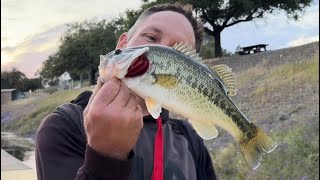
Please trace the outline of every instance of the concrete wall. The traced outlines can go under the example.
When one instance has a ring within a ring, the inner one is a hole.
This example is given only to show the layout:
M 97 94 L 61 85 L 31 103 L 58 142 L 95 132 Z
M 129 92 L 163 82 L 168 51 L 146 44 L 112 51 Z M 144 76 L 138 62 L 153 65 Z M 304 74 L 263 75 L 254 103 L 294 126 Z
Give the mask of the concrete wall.
M 1 150 L 1 179 L 8 180 L 37 180 L 37 176 L 36 169 L 28 166 L 19 160 L 8 153 L 2 149 Z
M 1 104 L 2 104 L 12 101 L 12 92 L 2 92 L 1 95 Z

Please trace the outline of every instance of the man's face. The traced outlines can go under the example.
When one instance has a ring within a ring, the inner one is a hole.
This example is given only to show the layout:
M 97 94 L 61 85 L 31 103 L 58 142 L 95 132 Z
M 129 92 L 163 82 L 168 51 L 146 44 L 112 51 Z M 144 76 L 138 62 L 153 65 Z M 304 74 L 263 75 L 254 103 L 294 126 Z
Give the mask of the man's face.
M 194 32 L 192 26 L 186 17 L 179 13 L 174 12 L 170 11 L 164 11 L 162 12 L 158 12 L 151 15 L 142 20 L 138 25 L 135 30 L 130 36 L 126 33 L 122 34 L 120 38 L 118 43 L 117 48 L 123 48 L 136 46 L 140 45 L 151 44 L 158 44 L 168 46 L 172 46 L 176 43 L 183 42 L 187 43 L 191 45 L 195 48 L 195 39 Z M 139 98 L 138 100 L 143 110 L 143 114 L 145 115 L 149 114 L 143 99 Z
M 138 25 L 135 30 L 130 36 L 127 34 L 123 34 L 120 38 L 118 43 L 117 48 L 122 48 L 148 44 L 158 44 L 168 46 L 172 46 L 176 43 L 180 42 L 184 42 L 190 44 L 195 48 L 195 39 L 194 32 L 192 26 L 186 17 L 179 13 L 174 12 L 170 11 L 161 11 L 163 12 L 158 12 L 151 15 L 142 20 Z

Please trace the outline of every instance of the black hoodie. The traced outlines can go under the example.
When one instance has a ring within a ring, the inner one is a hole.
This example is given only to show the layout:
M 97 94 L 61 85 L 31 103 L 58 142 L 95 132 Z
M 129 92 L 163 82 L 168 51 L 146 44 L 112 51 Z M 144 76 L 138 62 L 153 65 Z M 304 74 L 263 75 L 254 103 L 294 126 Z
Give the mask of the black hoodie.
M 142 180 L 150 180 L 153 168 L 154 138 L 157 131 L 157 127 L 156 120 L 149 116 L 144 117 L 144 124 L 137 142 L 128 159 L 123 161 L 104 156 L 93 150 L 86 142 L 86 138 L 83 123 L 83 118 L 82 113 L 92 93 L 88 91 L 81 94 L 74 100 L 70 103 L 59 106 L 56 110 L 45 118 L 39 127 L 36 137 L 36 161 L 38 180 L 67 180 L 76 179 L 81 180 L 106 179 L 123 180 L 121 179 Z M 210 156 L 202 140 L 196 133 L 190 125 L 184 121 L 184 132 L 188 132 L 189 139 L 185 136 L 183 132 L 179 131 L 176 126 L 181 120 L 176 120 L 170 119 L 168 111 L 164 110 L 161 114 L 163 125 L 164 149 L 164 179 L 169 180 L 174 179 L 178 180 L 211 179 L 216 179 Z

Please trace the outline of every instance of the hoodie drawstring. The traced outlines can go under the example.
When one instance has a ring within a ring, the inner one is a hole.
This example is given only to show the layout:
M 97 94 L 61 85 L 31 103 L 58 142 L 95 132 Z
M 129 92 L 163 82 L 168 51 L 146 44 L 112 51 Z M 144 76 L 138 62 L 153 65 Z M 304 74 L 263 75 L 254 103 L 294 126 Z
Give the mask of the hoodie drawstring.
M 157 120 L 157 124 L 158 128 L 155 138 L 154 149 L 154 167 L 152 175 L 152 180 L 163 180 L 163 142 L 163 135 L 162 124 L 162 120 L 160 116 L 159 117 Z

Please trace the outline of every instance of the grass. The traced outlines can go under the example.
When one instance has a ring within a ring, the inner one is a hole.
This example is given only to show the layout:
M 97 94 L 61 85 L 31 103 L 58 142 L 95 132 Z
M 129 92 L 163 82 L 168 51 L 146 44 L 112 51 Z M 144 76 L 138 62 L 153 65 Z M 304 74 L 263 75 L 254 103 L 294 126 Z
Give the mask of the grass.
M 27 98 L 25 98 L 9 102 L 8 102 L 5 104 L 1 104 L 1 113 L 8 111 L 12 111 L 23 108 L 38 101 L 40 96 L 41 95 L 29 95 L 29 97 Z
M 313 126 L 303 125 L 305 122 L 297 126 L 292 129 L 287 129 L 281 132 L 276 133 L 275 138 L 280 144 L 280 148 L 274 152 L 274 154 L 267 156 L 263 160 L 265 164 L 260 171 L 253 175 L 259 179 L 266 177 L 271 177 L 274 179 L 319 179 L 319 134 L 313 132 L 319 132 L 319 126 Z M 310 135 L 308 139 L 305 139 L 306 134 Z M 312 130 L 312 132 L 304 132 L 307 130 Z M 273 164 L 271 166 L 267 164 Z
M 315 58 L 310 61 L 305 61 L 302 63 L 291 64 L 286 64 L 276 68 L 272 70 L 268 73 L 266 73 L 260 78 L 264 80 L 257 88 L 254 92 L 254 95 L 259 97 L 260 96 L 269 92 L 274 91 L 280 88 L 287 88 L 290 86 L 299 85 L 296 83 L 301 82 L 307 82 L 311 83 L 319 81 L 319 62 L 320 61 Z M 260 73 L 263 72 L 262 70 Z
M 92 87 L 82 87 L 84 88 L 70 90 L 58 91 L 48 96 L 39 102 L 34 99 L 33 101 L 27 101 L 30 103 L 32 102 L 36 104 L 37 107 L 35 111 L 30 113 L 24 117 L 18 120 L 8 124 L 4 125 L 1 126 L 1 130 L 4 131 L 12 131 L 21 136 L 26 136 L 31 135 L 35 133 L 39 125 L 46 116 L 51 112 L 58 106 L 64 103 L 70 102 L 72 100 L 76 98 L 79 94 L 85 90 L 91 90 L 94 88 Z M 19 107 L 21 103 L 22 102 L 18 102 L 15 105 L 13 101 L 10 107 L 15 107 L 13 106 Z
M 236 75 L 237 81 L 237 87 L 239 91 L 237 99 L 238 106 L 243 109 L 243 113 L 257 125 L 266 131 L 279 145 L 273 152 L 264 155 L 259 168 L 255 170 L 251 170 L 247 165 L 239 150 L 238 144 L 229 138 L 224 141 L 222 137 L 228 137 L 228 133 L 221 130 L 218 139 L 212 140 L 216 148 L 208 148 L 210 152 L 215 170 L 219 179 L 251 180 L 260 179 L 319 179 L 319 88 L 319 56 L 314 58 L 301 60 L 297 63 L 288 63 L 267 68 L 263 66 L 269 62 L 260 63 L 256 66 Z M 35 131 L 44 117 L 53 110 L 56 106 L 74 99 L 84 88 L 76 90 L 67 90 L 54 93 L 40 101 L 36 99 L 21 102 L 15 106 L 20 108 L 29 103 L 36 103 L 38 107 L 36 110 L 17 121 L 4 127 L 5 131 L 13 131 L 21 135 L 26 135 Z
M 255 170 L 251 170 L 246 163 L 240 152 L 238 144 L 232 140 L 228 145 L 223 148 L 215 148 L 210 151 L 217 174 L 220 179 L 237 179 L 241 180 L 248 179 L 319 179 L 319 100 L 319 96 L 315 93 L 319 92 L 319 58 L 314 58 L 298 63 L 283 64 L 272 69 L 266 69 L 260 66 L 252 68 L 238 75 L 237 82 L 242 93 L 245 88 L 247 94 L 251 94 L 246 99 L 241 101 L 241 96 L 239 102 L 240 106 L 245 107 L 251 110 L 250 116 L 255 117 L 257 120 L 253 122 L 264 127 L 271 127 L 267 133 L 280 145 L 272 152 L 264 155 L 259 168 Z M 281 112 L 285 114 L 286 118 L 279 118 Z M 271 109 L 276 106 L 278 109 Z M 270 107 L 271 103 L 273 107 Z

